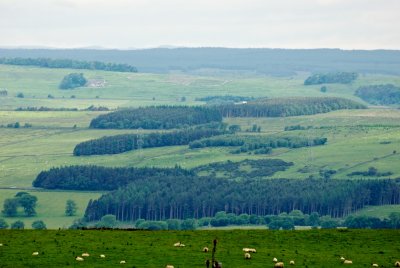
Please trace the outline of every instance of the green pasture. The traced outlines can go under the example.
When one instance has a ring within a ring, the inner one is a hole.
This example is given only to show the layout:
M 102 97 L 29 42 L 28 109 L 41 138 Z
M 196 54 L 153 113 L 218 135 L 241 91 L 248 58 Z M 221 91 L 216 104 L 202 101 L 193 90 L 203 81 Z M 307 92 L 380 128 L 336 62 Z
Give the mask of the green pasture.
M 33 217 L 28 217 L 24 216 L 22 208 L 16 217 L 0 217 L 6 220 L 9 225 L 15 221 L 20 220 L 24 222 L 26 228 L 31 228 L 32 221 L 43 220 L 49 229 L 67 228 L 72 224 L 75 219 L 83 217 L 87 204 L 90 199 L 96 199 L 102 194 L 98 192 L 82 192 L 60 191 L 42 191 L 18 189 L 0 189 L 0 204 L 3 204 L 5 199 L 14 197 L 16 193 L 21 191 L 28 192 L 38 198 L 36 210 L 37 215 Z M 64 215 L 66 202 L 69 198 L 75 201 L 78 207 L 76 215 L 68 217 Z
M 211 258 L 211 252 L 205 253 L 201 250 L 206 246 L 212 249 L 212 240 L 218 240 L 215 258 L 222 263 L 222 267 L 274 267 L 273 258 L 284 262 L 287 267 L 290 260 L 294 260 L 297 267 L 322 268 L 341 267 L 341 256 L 353 261 L 352 267 L 370 267 L 372 263 L 377 263 L 381 267 L 392 267 L 399 258 L 400 247 L 397 241 L 400 239 L 400 232 L 393 230 L 318 230 L 296 231 L 242 230 L 218 231 L 102 231 L 70 231 L 66 230 L 54 231 L 8 231 L 0 231 L 0 241 L 3 245 L 0 249 L 0 262 L 2 267 L 116 267 L 120 266 L 153 268 L 164 267 L 168 264 L 180 268 L 205 267 L 204 261 Z M 251 260 L 244 260 L 243 247 L 255 248 L 258 253 L 251 253 Z M 85 252 L 90 254 L 81 262 L 76 261 L 75 257 Z M 173 244 L 179 241 L 186 247 L 174 247 Z M 31 256 L 35 251 L 40 253 L 36 256 Z M 121 260 L 126 261 L 124 265 L 119 264 Z M 106 258 L 100 258 L 100 254 L 104 254 Z
M 83 109 L 91 105 L 100 106 L 106 106 L 110 108 L 133 106 L 166 105 L 182 104 L 193 105 L 196 97 L 202 97 L 212 95 L 240 95 L 258 97 L 291 97 L 300 96 L 304 97 L 327 96 L 344 97 L 360 101 L 358 97 L 352 96 L 355 90 L 362 85 L 389 83 L 400 85 L 400 78 L 396 76 L 372 75 L 360 76 L 352 85 L 330 84 L 326 93 L 320 92 L 320 86 L 304 86 L 303 82 L 307 75 L 303 74 L 289 77 L 251 76 L 199 76 L 177 73 L 163 74 L 127 73 L 86 70 L 60 69 L 51 69 L 31 67 L 0 65 L 0 88 L 5 88 L 9 93 L 7 97 L 0 97 L 0 104 L 1 110 L 12 110 L 19 107 L 36 106 L 75 108 Z M 105 81 L 104 86 L 97 88 L 85 87 L 72 90 L 61 90 L 57 87 L 64 76 L 73 72 L 83 73 L 87 79 Z M 17 93 L 23 93 L 26 98 L 16 98 Z M 186 98 L 186 102 L 181 102 L 182 97 Z M 52 95 L 54 99 L 49 99 L 47 95 Z M 71 98 L 74 94 L 75 98 Z

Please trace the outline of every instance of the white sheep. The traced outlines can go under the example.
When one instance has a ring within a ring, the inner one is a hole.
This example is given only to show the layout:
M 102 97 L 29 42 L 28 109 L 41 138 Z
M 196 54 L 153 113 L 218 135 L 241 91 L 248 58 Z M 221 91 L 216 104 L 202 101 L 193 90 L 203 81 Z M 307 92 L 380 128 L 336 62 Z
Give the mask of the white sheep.
M 121 264 L 126 264 L 126 261 L 125 260 L 121 260 L 120 263 Z
M 166 265 L 166 267 L 164 268 L 174 268 L 174 266 L 172 265 Z
M 379 267 L 379 265 L 375 263 L 371 265 L 373 266 L 371 267 Z
M 84 261 L 84 259 L 82 257 L 78 256 L 76 257 L 76 261 Z
M 251 255 L 249 253 L 245 253 L 244 258 L 247 259 L 251 259 Z
M 344 260 L 344 262 L 342 263 L 347 264 L 352 264 L 354 263 L 350 260 Z
M 256 253 L 256 249 L 252 248 L 243 248 L 243 251 L 246 252 Z
M 202 251 L 204 252 L 208 252 L 209 251 L 208 247 L 204 247 Z
M 90 255 L 90 254 L 86 252 L 87 253 L 82 253 L 82 257 L 89 257 Z
M 100 258 L 105 258 L 105 256 L 106 255 L 102 254 L 101 253 Z
M 343 261 L 346 259 L 344 257 L 340 257 L 340 260 Z
M 174 244 L 174 247 L 180 247 L 181 246 L 181 242 L 178 242 Z
M 276 262 L 274 263 L 278 262 L 277 258 L 273 258 L 273 262 Z
M 185 244 L 182 244 L 181 242 L 180 247 L 185 247 Z
M 39 255 L 39 252 L 33 252 L 32 255 L 35 256 Z
M 274 267 L 277 268 L 283 268 L 284 267 L 284 263 L 282 262 L 279 262 L 275 263 Z
M 400 267 L 400 261 L 396 261 L 394 265 L 396 267 Z
M 288 263 L 291 265 L 295 265 L 295 264 L 294 260 L 292 260 Z

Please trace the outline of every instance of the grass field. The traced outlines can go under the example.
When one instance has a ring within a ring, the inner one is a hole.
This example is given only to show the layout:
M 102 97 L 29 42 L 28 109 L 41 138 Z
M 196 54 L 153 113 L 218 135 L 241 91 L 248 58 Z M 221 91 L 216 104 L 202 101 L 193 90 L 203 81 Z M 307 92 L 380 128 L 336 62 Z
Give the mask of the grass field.
M 43 220 L 49 229 L 67 228 L 72 224 L 75 219 L 83 217 L 86 206 L 89 200 L 97 198 L 102 194 L 98 192 L 82 192 L 60 191 L 43 191 L 27 190 L 5 189 L 0 189 L 0 204 L 3 204 L 5 199 L 14 197 L 16 193 L 21 191 L 28 192 L 38 198 L 36 210 L 37 214 L 35 217 L 25 217 L 21 208 L 17 217 L 10 217 L 4 218 L 9 225 L 15 221 L 20 220 L 24 222 L 26 228 L 31 228 L 32 221 Z M 78 205 L 77 214 L 74 216 L 68 217 L 64 215 L 66 203 L 68 199 L 74 200 Z
M 229 124 L 240 124 L 243 130 L 249 128 L 254 124 L 262 127 L 262 134 L 321 136 L 328 137 L 328 145 L 311 148 L 302 148 L 293 150 L 283 149 L 276 150 L 270 155 L 229 154 L 230 148 L 208 148 L 191 150 L 184 146 L 177 146 L 147 149 L 115 155 L 76 157 L 72 156 L 73 149 L 77 143 L 99 137 L 127 133 L 139 133 L 135 130 L 97 130 L 87 128 L 91 119 L 105 112 L 78 111 L 50 112 L 18 112 L 12 110 L 18 107 L 37 106 L 76 108 L 82 109 L 92 105 L 113 108 L 131 106 L 140 106 L 166 104 L 202 104 L 193 100 L 197 97 L 203 97 L 209 95 L 235 95 L 259 97 L 314 96 L 337 96 L 360 100 L 351 94 L 361 85 L 391 83 L 400 85 L 400 77 L 377 75 L 362 75 L 354 84 L 348 85 L 333 84 L 328 86 L 328 93 L 320 93 L 320 86 L 304 86 L 303 82 L 307 74 L 301 74 L 291 77 L 275 77 L 248 75 L 237 77 L 231 75 L 209 76 L 197 76 L 177 73 L 171 74 L 143 74 L 80 70 L 52 69 L 0 65 L 0 88 L 6 88 L 9 93 L 7 97 L 0 97 L 0 127 L 19 122 L 22 126 L 26 123 L 32 124 L 33 128 L 0 128 L 0 189 L 0 205 L 11 187 L 31 187 L 33 181 L 39 172 L 55 166 L 88 164 L 135 167 L 148 166 L 173 167 L 177 164 L 185 168 L 190 168 L 209 163 L 229 160 L 240 161 L 245 159 L 278 158 L 293 162 L 294 166 L 283 172 L 275 173 L 274 178 L 306 178 L 310 176 L 319 176 L 319 170 L 333 169 L 338 172 L 332 177 L 338 179 L 347 178 L 347 174 L 354 171 L 365 171 L 372 165 L 382 172 L 390 171 L 394 173 L 391 177 L 400 177 L 400 109 L 345 110 L 316 115 L 280 118 L 236 118 L 224 119 Z M 72 72 L 83 72 L 88 79 L 104 79 L 106 83 L 104 88 L 83 88 L 72 90 L 59 90 L 58 85 L 63 76 Z M 55 228 L 69 225 L 70 219 L 52 217 L 48 214 L 40 212 L 46 204 L 40 204 L 38 211 L 50 228 Z M 318 127 L 310 130 L 283 133 L 284 126 L 298 125 Z M 48 204 L 57 203 L 60 193 L 41 192 Z M 76 193 L 78 206 L 85 207 L 88 199 L 82 193 Z M 23 92 L 26 98 L 15 98 L 19 92 Z M 55 99 L 46 98 L 50 93 Z M 185 95 L 186 102 L 179 101 Z M 68 194 L 74 197 L 74 192 Z M 77 98 L 70 98 L 73 94 Z
M 207 77 L 182 74 L 159 74 L 125 73 L 85 70 L 57 69 L 0 65 L 0 88 L 6 88 L 9 92 L 8 97 L 0 97 L 1 110 L 14 109 L 18 107 L 35 106 L 78 108 L 82 109 L 92 105 L 112 108 L 128 106 L 142 106 L 166 104 L 170 105 L 177 104 L 194 104 L 195 97 L 203 97 L 209 95 L 243 95 L 257 97 L 330 96 L 345 97 L 363 102 L 357 97 L 353 96 L 354 91 L 361 85 L 388 83 L 400 84 L 400 78 L 395 76 L 371 75 L 363 75 L 351 85 L 344 85 L 336 84 L 328 85 L 328 90 L 325 94 L 320 92 L 320 86 L 304 86 L 303 82 L 307 75 L 303 74 L 291 77 L 247 76 L 213 76 Z M 63 77 L 70 72 L 83 73 L 89 79 L 98 79 L 106 81 L 105 86 L 101 88 L 82 88 L 71 90 L 59 90 L 58 86 Z M 17 94 L 22 92 L 26 98 L 15 98 Z M 182 96 L 186 97 L 186 103 L 180 102 Z M 49 93 L 55 99 L 48 99 Z M 71 99 L 72 94 L 75 98 Z
M 353 261 L 352 267 L 370 267 L 372 263 L 376 263 L 383 267 L 393 267 L 394 262 L 399 259 L 400 248 L 398 242 L 400 238 L 400 232 L 391 230 L 341 230 L 278 231 L 258 230 L 201 231 L 182 231 L 178 232 L 170 231 L 65 231 L 0 231 L 0 243 L 4 243 L 0 250 L 0 267 L 115 267 L 120 266 L 119 261 L 126 260 L 125 266 L 138 268 L 143 267 L 149 268 L 164 267 L 168 264 L 181 268 L 205 267 L 204 262 L 207 258 L 211 259 L 211 253 L 203 253 L 202 248 L 207 245 L 211 250 L 213 239 L 218 238 L 216 259 L 222 263 L 224 267 L 273 267 L 272 259 L 275 257 L 284 262 L 286 267 L 291 259 L 295 261 L 295 267 L 324 268 L 341 267 L 340 257 L 342 256 Z M 252 253 L 251 260 L 244 260 L 243 247 L 256 248 L 257 253 Z M 88 251 L 90 255 L 82 262 L 77 262 L 74 257 Z M 172 245 L 179 241 L 187 246 L 177 248 Z M 32 256 L 33 251 L 39 251 L 39 256 Z M 99 254 L 105 254 L 106 258 L 100 258 Z

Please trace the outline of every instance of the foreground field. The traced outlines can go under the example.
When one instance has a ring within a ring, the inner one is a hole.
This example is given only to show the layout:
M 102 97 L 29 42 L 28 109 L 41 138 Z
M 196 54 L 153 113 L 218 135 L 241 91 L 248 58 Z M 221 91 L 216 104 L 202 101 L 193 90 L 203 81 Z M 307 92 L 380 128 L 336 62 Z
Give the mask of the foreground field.
M 153 232 L 147 231 L 0 231 L 0 241 L 3 245 L 0 249 L 0 267 L 118 267 L 121 260 L 125 260 L 127 267 L 145 267 L 149 268 L 162 267 L 168 264 L 181 268 L 205 267 L 204 262 L 207 258 L 211 259 L 211 253 L 203 253 L 202 248 L 207 245 L 211 250 L 213 238 L 218 240 L 216 259 L 223 263 L 223 267 L 273 267 L 272 258 L 277 258 L 288 266 L 289 260 L 295 260 L 297 267 L 320 268 L 327 267 L 341 267 L 340 258 L 342 256 L 353 261 L 352 267 L 370 267 L 372 263 L 377 263 L 381 267 L 392 267 L 395 261 L 399 259 L 400 248 L 397 242 L 400 238 L 400 233 L 396 231 L 382 230 L 375 231 L 367 230 L 335 230 L 285 231 L 250 230 L 212 231 L 190 231 L 184 232 L 162 231 Z M 244 260 L 243 247 L 257 248 L 257 253 L 252 253 L 252 260 Z M 82 262 L 75 261 L 75 257 L 87 251 L 90 255 Z M 177 248 L 172 245 L 179 241 L 187 246 Z M 39 256 L 32 256 L 33 251 L 39 251 Z M 99 254 L 105 254 L 106 258 L 100 258 Z

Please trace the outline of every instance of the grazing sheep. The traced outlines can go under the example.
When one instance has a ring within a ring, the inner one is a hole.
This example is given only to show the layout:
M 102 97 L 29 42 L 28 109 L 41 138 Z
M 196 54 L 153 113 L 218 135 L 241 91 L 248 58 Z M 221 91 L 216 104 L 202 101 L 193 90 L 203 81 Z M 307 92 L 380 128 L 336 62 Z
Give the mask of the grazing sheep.
M 347 264 L 352 264 L 354 263 L 350 260 L 344 260 L 344 262 L 342 263 Z
M 174 247 L 180 247 L 181 246 L 181 242 L 178 242 L 174 244 Z
M 82 253 L 82 257 L 89 257 L 90 256 L 89 253 Z
M 39 252 L 33 252 L 32 255 L 35 256 L 39 255 Z
M 340 260 L 343 261 L 346 259 L 344 257 L 340 257 Z
M 208 247 L 204 247 L 202 251 L 204 252 L 208 252 L 209 251 Z
M 292 260 L 288 263 L 291 265 L 295 265 L 295 264 L 294 260 Z
M 273 262 L 276 262 L 274 263 L 278 262 L 277 258 L 273 258 Z
M 126 261 L 125 260 L 121 260 L 120 263 L 121 264 L 126 264 Z
M 105 256 L 106 255 L 102 254 L 101 253 L 100 258 L 105 258 Z
M 251 259 L 251 255 L 249 253 L 245 253 L 244 258 L 247 259 Z
M 172 265 L 166 265 L 166 267 L 164 268 L 174 268 L 174 266 Z
M 283 268 L 284 267 L 284 263 L 282 262 L 279 262 L 275 263 L 274 267 L 277 268 Z
M 256 253 L 256 249 L 252 248 L 243 248 L 244 253 L 245 252 L 252 253 Z
M 400 267 L 400 261 L 396 261 L 394 265 L 396 267 Z
M 78 256 L 76 257 L 76 261 L 84 261 L 84 259 L 82 257 Z
M 372 267 L 379 267 L 379 265 L 374 263 L 373 265 L 372 263 Z
M 185 247 L 185 244 L 180 244 L 180 247 Z

